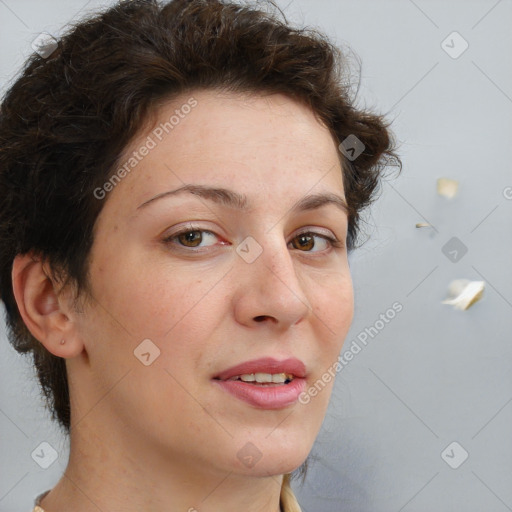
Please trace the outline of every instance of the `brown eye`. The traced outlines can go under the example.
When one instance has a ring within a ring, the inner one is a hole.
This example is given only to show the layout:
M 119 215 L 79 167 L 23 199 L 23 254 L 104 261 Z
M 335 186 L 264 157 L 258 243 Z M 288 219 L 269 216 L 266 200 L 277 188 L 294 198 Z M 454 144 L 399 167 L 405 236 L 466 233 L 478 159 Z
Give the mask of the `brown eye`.
M 177 236 L 177 240 L 183 245 L 187 247 L 197 247 L 202 241 L 202 231 L 189 231 L 181 233 Z
M 335 238 L 315 232 L 303 232 L 292 239 L 289 243 L 295 249 L 297 249 L 302 252 L 321 253 L 325 253 L 330 248 L 339 248 L 343 247 L 343 244 Z
M 292 244 L 295 249 L 310 251 L 315 246 L 314 237 L 308 234 L 302 234 L 292 239 Z
M 164 244 L 172 248 L 178 249 L 195 249 L 187 252 L 197 252 L 206 250 L 211 248 L 219 242 L 219 237 L 213 232 L 194 226 L 188 226 L 188 229 L 183 230 L 167 237 L 162 240 Z

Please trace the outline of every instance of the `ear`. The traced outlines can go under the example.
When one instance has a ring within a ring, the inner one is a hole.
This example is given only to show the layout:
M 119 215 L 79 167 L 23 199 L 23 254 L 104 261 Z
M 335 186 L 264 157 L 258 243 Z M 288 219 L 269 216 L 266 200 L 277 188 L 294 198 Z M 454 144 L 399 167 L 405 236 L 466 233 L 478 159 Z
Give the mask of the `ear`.
M 13 292 L 23 321 L 33 336 L 43 344 L 47 350 L 56 356 L 64 358 L 72 358 L 81 353 L 84 347 L 76 331 L 76 325 L 73 320 L 75 314 L 71 306 L 71 301 L 67 293 L 60 293 L 50 274 L 46 265 L 39 259 L 30 254 L 16 256 L 13 263 L 12 274 Z

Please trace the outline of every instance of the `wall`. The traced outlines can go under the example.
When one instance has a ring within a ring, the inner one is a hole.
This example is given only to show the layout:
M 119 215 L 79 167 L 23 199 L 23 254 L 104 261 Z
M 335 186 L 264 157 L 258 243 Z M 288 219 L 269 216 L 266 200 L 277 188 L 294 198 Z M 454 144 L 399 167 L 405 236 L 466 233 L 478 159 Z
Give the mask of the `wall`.
M 312 453 L 309 475 L 304 486 L 294 485 L 305 512 L 343 512 L 512 511 L 512 406 L 511 335 L 512 281 L 510 269 L 512 242 L 512 174 L 508 155 L 512 133 L 512 69 L 510 65 L 512 3 L 505 1 L 285 0 L 278 2 L 292 20 L 316 26 L 330 34 L 338 45 L 349 45 L 363 62 L 359 102 L 388 114 L 400 143 L 404 167 L 401 177 L 384 183 L 381 198 L 367 217 L 370 241 L 350 256 L 356 295 L 356 316 L 342 353 L 352 348 L 352 359 L 340 370 L 326 420 Z M 51 487 L 65 470 L 67 444 L 44 412 L 30 367 L 11 349 L 0 330 L 0 454 L 0 510 L 20 512 L 30 510 L 35 495 Z M 43 30 L 57 35 L 66 22 L 106 3 L 77 1 L 0 1 L 0 85 L 3 90 L 30 50 L 30 42 Z M 459 277 L 487 282 L 483 299 L 465 312 L 442 304 L 450 281 Z M 30 457 L 43 441 L 51 444 L 58 453 L 58 460 L 45 471 Z M 450 200 L 436 194 L 436 180 L 442 176 L 460 181 L 458 196 Z M 432 228 L 414 228 L 417 222 L 429 222 Z M 401 312 L 392 311 L 392 304 L 401 304 Z

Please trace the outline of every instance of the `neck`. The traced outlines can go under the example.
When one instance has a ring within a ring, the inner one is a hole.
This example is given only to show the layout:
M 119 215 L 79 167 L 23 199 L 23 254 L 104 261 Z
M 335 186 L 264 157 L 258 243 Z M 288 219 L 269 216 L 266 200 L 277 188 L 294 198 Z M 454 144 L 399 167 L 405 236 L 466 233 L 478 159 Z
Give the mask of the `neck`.
M 261 477 L 249 476 L 230 471 L 222 471 L 207 467 L 204 461 L 195 461 L 185 457 L 174 457 L 142 444 L 138 438 L 120 436 L 99 425 L 90 425 L 84 420 L 76 428 L 72 428 L 69 463 L 63 477 L 47 496 L 42 500 L 41 505 L 47 512 L 90 512 L 94 510 L 122 510 L 126 512 L 150 511 L 155 512 L 240 512 L 280 512 L 280 497 L 283 475 Z

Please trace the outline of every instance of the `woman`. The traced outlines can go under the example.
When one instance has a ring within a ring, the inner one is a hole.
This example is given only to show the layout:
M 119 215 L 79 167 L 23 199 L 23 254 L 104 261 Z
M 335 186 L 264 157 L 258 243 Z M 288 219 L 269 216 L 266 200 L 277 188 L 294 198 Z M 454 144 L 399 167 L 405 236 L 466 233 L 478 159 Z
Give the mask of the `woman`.
M 337 369 L 335 363 L 352 320 L 353 296 L 347 253 L 355 246 L 360 211 L 371 202 L 386 164 L 400 164 L 387 125 L 380 116 L 354 108 L 341 73 L 343 57 L 320 33 L 295 29 L 267 13 L 218 0 L 176 0 L 163 5 L 153 1 L 123 2 L 72 29 L 51 52 L 46 46 L 33 56 L 3 101 L 0 122 L 0 284 L 12 344 L 18 351 L 31 353 L 51 412 L 70 438 L 70 461 L 57 486 L 38 497 L 36 510 L 50 512 L 102 510 L 145 511 L 301 511 L 289 484 L 292 471 L 305 472 L 305 462 L 324 418 Z

